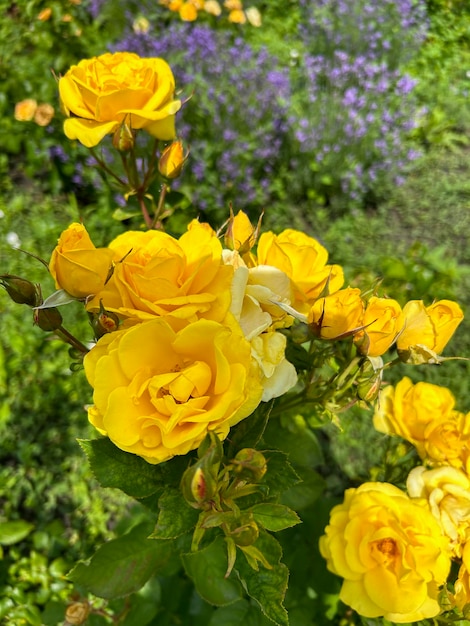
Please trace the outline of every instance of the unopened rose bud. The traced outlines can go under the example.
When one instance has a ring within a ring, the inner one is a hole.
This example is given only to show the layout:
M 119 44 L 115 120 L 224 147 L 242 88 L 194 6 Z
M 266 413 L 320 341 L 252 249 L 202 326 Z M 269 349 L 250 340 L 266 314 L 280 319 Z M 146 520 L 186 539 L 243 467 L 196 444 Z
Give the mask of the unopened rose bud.
M 211 499 L 215 493 L 216 487 L 214 479 L 197 464 L 186 470 L 183 475 L 181 484 L 183 496 L 190 505 L 194 508 L 206 508 L 206 504 L 210 503 Z
M 90 314 L 91 324 L 94 331 L 95 337 L 97 339 L 108 333 L 115 331 L 119 326 L 120 321 L 118 316 L 114 312 L 106 310 L 100 301 L 100 308 L 98 312 Z
M 185 162 L 189 155 L 189 151 L 184 154 L 184 147 L 181 140 L 175 140 L 163 150 L 159 160 L 158 168 L 161 175 L 168 179 L 173 179 L 178 177 L 181 173 Z
M 358 398 L 367 402 L 372 402 L 377 398 L 382 384 L 383 366 L 383 360 L 379 357 L 372 357 L 365 360 L 361 366 L 361 370 L 357 380 L 357 394 Z
M 118 151 L 122 152 L 126 152 L 130 151 L 133 147 L 135 143 L 135 132 L 124 122 L 116 130 L 113 135 L 112 144 Z
M 74 602 L 67 607 L 65 615 L 66 623 L 72 626 L 79 626 L 85 623 L 89 615 L 90 611 L 90 606 L 88 602 Z
M 246 448 L 239 451 L 233 460 L 234 471 L 238 476 L 239 478 L 256 483 L 262 479 L 267 470 L 267 463 L 263 454 L 255 449 L 250 448 Z
M 22 304 L 26 304 L 33 307 L 38 305 L 40 301 L 40 295 L 37 286 L 30 282 L 30 281 L 17 276 L 7 274 L 0 276 L 0 283 L 6 290 L 10 297 L 15 303 Z
M 63 320 L 62 316 L 57 308 L 52 307 L 42 309 L 37 307 L 34 312 L 34 323 L 40 328 L 44 331 L 54 331 L 60 328 Z

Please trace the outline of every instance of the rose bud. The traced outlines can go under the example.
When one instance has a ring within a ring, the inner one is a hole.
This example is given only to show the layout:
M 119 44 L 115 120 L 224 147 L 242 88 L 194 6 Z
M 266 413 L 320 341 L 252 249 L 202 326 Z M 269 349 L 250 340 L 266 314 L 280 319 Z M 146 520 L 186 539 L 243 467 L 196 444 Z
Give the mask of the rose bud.
M 22 304 L 26 304 L 33 307 L 38 305 L 40 301 L 40 295 L 37 286 L 27 280 L 17 276 L 7 274 L 0 276 L 0 283 L 6 290 L 10 297 L 15 303 Z

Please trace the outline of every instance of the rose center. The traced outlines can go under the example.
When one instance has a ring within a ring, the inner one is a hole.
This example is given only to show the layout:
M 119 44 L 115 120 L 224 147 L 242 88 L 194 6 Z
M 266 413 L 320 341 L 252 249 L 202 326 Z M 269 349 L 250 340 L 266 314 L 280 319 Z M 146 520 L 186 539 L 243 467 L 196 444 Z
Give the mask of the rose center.
M 371 545 L 371 549 L 372 555 L 377 562 L 381 564 L 388 565 L 395 560 L 399 553 L 398 547 L 394 538 L 384 538 L 374 542 Z

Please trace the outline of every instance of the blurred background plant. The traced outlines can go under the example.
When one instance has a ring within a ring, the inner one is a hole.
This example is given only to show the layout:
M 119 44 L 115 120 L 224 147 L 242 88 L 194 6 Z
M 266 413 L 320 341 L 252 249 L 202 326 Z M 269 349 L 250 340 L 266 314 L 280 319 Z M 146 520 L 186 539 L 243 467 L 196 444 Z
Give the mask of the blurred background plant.
M 470 302 L 469 246 L 470 168 L 468 157 L 470 56 L 470 7 L 466 0 L 343 2 L 339 0 L 249 2 L 261 13 L 262 25 L 229 23 L 227 17 L 199 14 L 194 22 L 182 21 L 179 15 L 156 3 L 123 3 L 113 0 L 34 2 L 0 2 L 0 145 L 0 254 L 2 271 L 43 282 L 47 273 L 39 262 L 14 249 L 20 247 L 47 260 L 59 233 L 72 221 L 83 219 L 96 245 L 102 245 L 123 230 L 123 224 L 109 216 L 123 201 L 96 173 L 86 151 L 63 136 L 54 77 L 83 58 L 117 49 L 165 57 L 173 68 L 184 98 L 191 96 L 176 122 L 181 136 L 192 150 L 180 184 L 171 186 L 186 209 L 169 225 L 177 235 L 190 216 L 199 215 L 218 226 L 226 219 L 229 203 L 247 210 L 255 221 L 264 207 L 265 227 L 277 230 L 291 226 L 318 237 L 330 251 L 330 261 L 344 266 L 349 280 L 363 286 L 380 274 L 384 291 L 402 302 L 411 298 L 455 298 L 468 313 Z M 2 290 L 0 300 L 3 331 L 0 343 L 0 544 L 4 549 L 0 567 L 0 619 L 7 624 L 63 624 L 66 604 L 77 598 L 71 584 L 62 577 L 76 558 L 136 524 L 143 511 L 130 510 L 126 497 L 97 486 L 75 441 L 90 434 L 83 409 L 90 396 L 82 371 L 70 373 L 67 351 L 33 327 L 28 308 L 13 307 Z M 348 486 L 384 475 L 383 462 L 413 464 L 402 448 L 372 430 L 370 413 L 357 407 L 342 417 L 342 432 L 333 426 L 313 439 L 298 450 L 299 424 L 284 425 L 284 441 L 272 441 L 292 454 L 298 474 L 315 478 L 293 489 L 289 497 L 317 503 L 302 511 L 303 527 L 285 532 L 286 542 L 296 533 L 297 549 L 288 557 L 293 581 L 314 581 L 302 597 L 291 591 L 286 599 L 293 626 L 366 624 L 336 600 L 337 581 L 313 555 L 332 503 Z M 155 624 L 169 624 L 176 613 L 185 624 L 220 626 L 231 612 L 212 608 L 197 597 L 177 572 L 165 582 L 145 589 L 128 603 L 118 602 L 108 608 L 98 603 L 89 625 L 115 623 L 133 606 L 133 614 L 125 624 Z M 406 374 L 448 386 L 468 411 L 470 377 L 468 363 L 455 361 L 439 368 L 397 369 L 396 377 Z M 470 322 L 465 319 L 448 353 L 469 355 Z M 266 622 L 255 606 L 239 603 L 240 620 L 263 626 Z M 127 528 L 114 528 L 113 512 L 129 508 Z M 171 595 L 171 605 L 150 600 Z

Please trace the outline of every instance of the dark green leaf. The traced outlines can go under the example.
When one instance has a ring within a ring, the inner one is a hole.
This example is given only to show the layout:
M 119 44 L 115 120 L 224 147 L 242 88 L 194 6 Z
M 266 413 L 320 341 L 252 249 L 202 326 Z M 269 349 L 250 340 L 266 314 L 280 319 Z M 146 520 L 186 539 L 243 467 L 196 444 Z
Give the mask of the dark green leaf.
M 299 482 L 299 477 L 289 462 L 286 454 L 277 450 L 262 451 L 267 461 L 267 471 L 262 483 L 268 486 L 269 490 L 269 496 L 274 496 L 279 495 Z
M 235 565 L 235 570 L 249 596 L 257 602 L 263 614 L 279 626 L 289 626 L 288 615 L 283 603 L 287 587 L 289 573 L 287 567 L 280 561 L 282 551 L 279 543 L 269 533 L 262 532 L 254 545 L 265 557 L 271 566 L 270 570 L 261 565 L 257 571 L 251 568 L 247 561 L 240 555 Z
M 288 507 L 281 504 L 264 503 L 260 503 L 251 508 L 255 521 L 267 530 L 275 532 L 294 526 L 302 522 L 301 521 L 296 513 Z
M 257 605 L 251 604 L 247 599 L 243 599 L 227 607 L 222 607 L 215 610 L 208 625 L 209 626 L 232 626 L 241 624 L 244 626 L 268 626 L 273 624 L 263 615 Z
M 325 481 L 314 469 L 307 469 L 301 466 L 298 470 L 301 481 L 282 494 L 281 498 L 283 503 L 295 510 L 300 510 L 308 508 L 320 498 L 325 489 Z
M 198 511 L 190 506 L 183 497 L 181 491 L 174 489 L 167 489 L 159 499 L 158 504 L 160 511 L 158 518 L 156 527 L 151 537 L 159 539 L 173 539 L 193 529 L 197 522 L 199 514 Z
M 171 558 L 173 549 L 172 542 L 148 539 L 149 524 L 140 524 L 127 534 L 101 546 L 93 556 L 88 564 L 80 561 L 67 576 L 78 585 L 97 596 L 107 599 L 113 599 L 128 595 L 142 588 L 152 575 L 157 574 L 162 570 Z
M 323 462 L 323 455 L 317 437 L 313 431 L 304 425 L 298 425 L 292 420 L 290 428 L 284 427 L 279 420 L 271 420 L 266 430 L 264 437 L 267 444 L 288 454 L 289 460 L 294 466 L 304 466 L 309 468 L 313 468 L 319 465 Z
M 12 545 L 22 540 L 33 530 L 34 526 L 26 521 L 18 520 L 19 521 L 4 522 L 0 523 L 0 545 Z
M 273 404 L 271 401 L 266 403 L 261 403 L 249 418 L 241 421 L 231 433 L 230 438 L 230 444 L 227 451 L 228 458 L 232 458 L 239 449 L 246 448 L 255 448 L 257 444 L 260 440 L 265 430 Z
M 187 573 L 193 581 L 198 592 L 203 599 L 211 604 L 218 606 L 228 605 L 240 599 L 243 594 L 241 585 L 232 574 L 229 578 L 225 578 L 227 567 L 227 549 L 223 537 L 218 537 L 213 543 L 199 551 L 181 555 Z
M 103 487 L 111 487 L 120 489 L 130 496 L 137 498 L 142 498 L 152 495 L 164 486 L 161 467 L 149 464 L 140 457 L 123 451 L 118 448 L 107 438 L 89 440 L 79 440 L 80 445 L 87 455 L 93 473 Z

